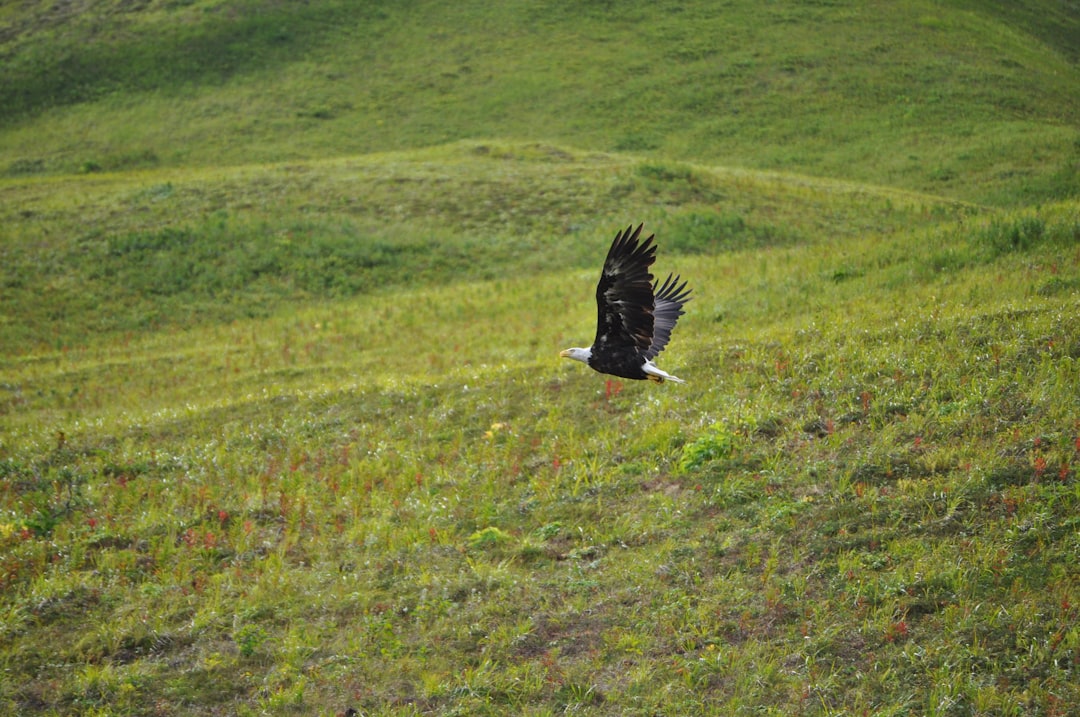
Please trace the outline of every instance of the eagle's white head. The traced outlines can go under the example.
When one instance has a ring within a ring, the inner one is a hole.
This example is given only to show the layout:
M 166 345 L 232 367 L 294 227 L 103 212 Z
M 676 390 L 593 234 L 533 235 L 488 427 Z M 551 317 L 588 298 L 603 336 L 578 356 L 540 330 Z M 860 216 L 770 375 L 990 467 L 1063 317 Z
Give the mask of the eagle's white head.
M 592 355 L 591 348 L 570 348 L 560 352 L 560 357 L 572 359 L 587 363 Z

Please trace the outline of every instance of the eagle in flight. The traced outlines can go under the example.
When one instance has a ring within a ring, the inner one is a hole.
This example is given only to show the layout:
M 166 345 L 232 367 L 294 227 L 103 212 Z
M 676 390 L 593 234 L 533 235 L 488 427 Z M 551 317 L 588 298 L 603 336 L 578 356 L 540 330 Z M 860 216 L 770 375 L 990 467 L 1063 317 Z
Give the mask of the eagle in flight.
M 584 362 L 598 372 L 629 379 L 685 382 L 656 366 L 653 361 L 666 346 L 690 293 L 678 275 L 669 275 L 662 285 L 654 281 L 649 267 L 655 262 L 654 234 L 639 242 L 642 224 L 635 229 L 631 226 L 617 234 L 608 252 L 596 291 L 598 318 L 596 337 L 590 348 L 570 348 L 561 352 L 559 356 Z

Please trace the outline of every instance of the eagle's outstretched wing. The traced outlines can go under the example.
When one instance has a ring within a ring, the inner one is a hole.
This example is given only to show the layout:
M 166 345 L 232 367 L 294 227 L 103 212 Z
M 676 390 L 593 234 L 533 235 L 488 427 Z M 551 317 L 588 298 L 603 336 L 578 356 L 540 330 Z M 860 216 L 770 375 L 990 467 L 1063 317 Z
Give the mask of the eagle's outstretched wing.
M 656 292 L 657 283 L 653 284 L 654 301 L 653 316 L 653 334 L 651 344 L 643 356 L 648 360 L 652 360 L 663 350 L 668 342 L 679 317 L 684 313 L 683 306 L 689 299 L 690 290 L 686 288 L 686 282 L 679 283 L 681 276 L 674 276 L 670 275 Z
M 649 268 L 655 260 L 655 247 L 652 235 L 639 243 L 638 239 L 642 228 L 640 224 L 635 231 L 631 226 L 616 236 L 609 250 L 596 291 L 598 310 L 597 331 L 592 350 L 607 355 L 619 355 L 631 351 L 645 356 L 655 344 L 654 333 L 654 283 Z M 666 332 L 657 353 L 667 341 L 675 319 L 665 319 Z

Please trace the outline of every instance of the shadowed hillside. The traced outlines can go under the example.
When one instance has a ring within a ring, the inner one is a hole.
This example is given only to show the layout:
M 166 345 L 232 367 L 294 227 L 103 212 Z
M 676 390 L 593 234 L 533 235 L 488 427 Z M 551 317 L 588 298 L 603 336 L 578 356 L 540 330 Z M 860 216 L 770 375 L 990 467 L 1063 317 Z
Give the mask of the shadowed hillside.
M 992 203 L 1059 199 L 1077 194 L 1080 71 L 1069 48 L 1080 46 L 1078 13 L 1051 1 L 1020 11 L 1007 4 L 749 3 L 526 3 L 404 4 L 203 2 L 62 4 L 28 2 L 4 11 L 0 48 L 6 63 L 0 83 L 0 168 L 11 174 L 282 161 L 424 147 L 467 138 L 514 138 L 752 168 L 775 169 L 894 185 Z

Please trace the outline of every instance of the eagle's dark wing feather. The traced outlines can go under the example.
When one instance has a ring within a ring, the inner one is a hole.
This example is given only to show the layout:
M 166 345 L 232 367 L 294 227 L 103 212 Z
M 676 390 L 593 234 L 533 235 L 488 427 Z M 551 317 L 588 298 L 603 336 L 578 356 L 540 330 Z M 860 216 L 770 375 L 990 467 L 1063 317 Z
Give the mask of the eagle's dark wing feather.
M 681 277 L 669 275 L 657 292 L 657 283 L 653 283 L 654 302 L 653 317 L 653 334 L 651 344 L 644 355 L 647 360 L 652 360 L 664 349 L 669 340 L 678 319 L 684 312 L 682 307 L 689 299 L 690 290 L 686 288 L 686 282 L 679 283 Z
M 654 323 L 653 278 L 649 270 L 656 257 L 652 234 L 639 244 L 638 238 L 642 228 L 640 224 L 635 231 L 632 226 L 616 236 L 609 250 L 597 288 L 598 319 L 597 332 L 593 346 L 593 353 L 611 356 L 632 351 L 643 356 L 654 344 Z

